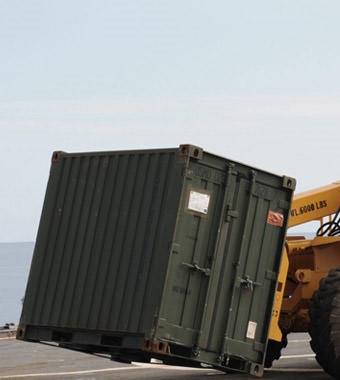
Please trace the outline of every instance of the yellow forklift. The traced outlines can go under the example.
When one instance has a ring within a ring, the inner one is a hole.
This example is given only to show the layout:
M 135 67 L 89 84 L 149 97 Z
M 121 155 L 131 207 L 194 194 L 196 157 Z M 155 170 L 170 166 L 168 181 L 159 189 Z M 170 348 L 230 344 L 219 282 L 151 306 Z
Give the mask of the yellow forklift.
M 293 236 L 288 232 L 280 273 L 272 319 L 265 365 L 270 368 L 274 359 L 279 359 L 282 348 L 287 345 L 287 334 L 293 332 L 309 332 L 311 339 L 311 347 L 316 355 L 316 359 L 326 372 L 335 378 L 340 380 L 340 180 L 331 184 L 295 195 L 291 209 L 289 227 L 292 227 L 314 221 L 318 221 L 319 225 L 313 238 L 308 239 L 304 236 Z

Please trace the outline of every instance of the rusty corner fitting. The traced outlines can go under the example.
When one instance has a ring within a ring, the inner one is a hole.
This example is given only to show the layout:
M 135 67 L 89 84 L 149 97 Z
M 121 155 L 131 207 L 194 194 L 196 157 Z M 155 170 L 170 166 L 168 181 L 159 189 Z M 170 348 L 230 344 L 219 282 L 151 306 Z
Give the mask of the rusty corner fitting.
M 168 343 L 167 342 L 149 339 L 146 339 L 144 342 L 142 350 L 151 352 L 163 354 L 167 354 L 170 352 Z

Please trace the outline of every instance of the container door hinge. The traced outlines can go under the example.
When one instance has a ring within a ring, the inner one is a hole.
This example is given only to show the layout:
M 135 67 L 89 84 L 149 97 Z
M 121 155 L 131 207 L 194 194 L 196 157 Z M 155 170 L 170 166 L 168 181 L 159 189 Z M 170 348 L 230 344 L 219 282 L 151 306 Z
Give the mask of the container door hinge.
M 276 281 L 278 277 L 278 274 L 275 272 L 268 270 L 266 270 L 265 274 L 265 278 L 272 281 Z
M 206 276 L 210 276 L 211 270 L 210 268 L 203 268 L 199 267 L 197 263 L 187 263 L 183 262 L 182 265 L 186 266 L 189 269 L 195 272 L 199 272 L 205 275 Z

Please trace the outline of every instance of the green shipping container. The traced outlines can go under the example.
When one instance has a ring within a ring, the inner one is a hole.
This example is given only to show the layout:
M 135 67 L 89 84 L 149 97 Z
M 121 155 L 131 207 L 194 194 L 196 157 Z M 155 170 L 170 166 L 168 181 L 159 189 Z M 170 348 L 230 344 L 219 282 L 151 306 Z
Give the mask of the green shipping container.
M 274 296 L 295 180 L 289 177 L 275 175 L 204 151 L 197 146 L 183 145 L 178 148 L 168 149 L 82 153 L 54 152 L 52 164 L 17 337 L 24 340 L 57 342 L 64 347 L 95 353 L 106 353 L 118 361 L 147 361 L 157 358 L 168 364 L 198 366 L 202 363 L 225 371 L 234 370 L 261 376 L 263 367 Z

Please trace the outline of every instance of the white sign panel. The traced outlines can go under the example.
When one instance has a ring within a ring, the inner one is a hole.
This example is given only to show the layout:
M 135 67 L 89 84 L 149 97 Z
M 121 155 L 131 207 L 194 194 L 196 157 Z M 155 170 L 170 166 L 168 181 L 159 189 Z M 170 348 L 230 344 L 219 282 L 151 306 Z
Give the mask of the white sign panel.
M 202 193 L 197 191 L 191 190 L 189 196 L 188 208 L 189 210 L 201 213 L 207 215 L 208 213 L 210 199 L 210 195 L 206 193 Z
M 250 339 L 255 339 L 255 335 L 257 327 L 257 323 L 252 321 L 249 321 L 248 326 L 246 337 Z

